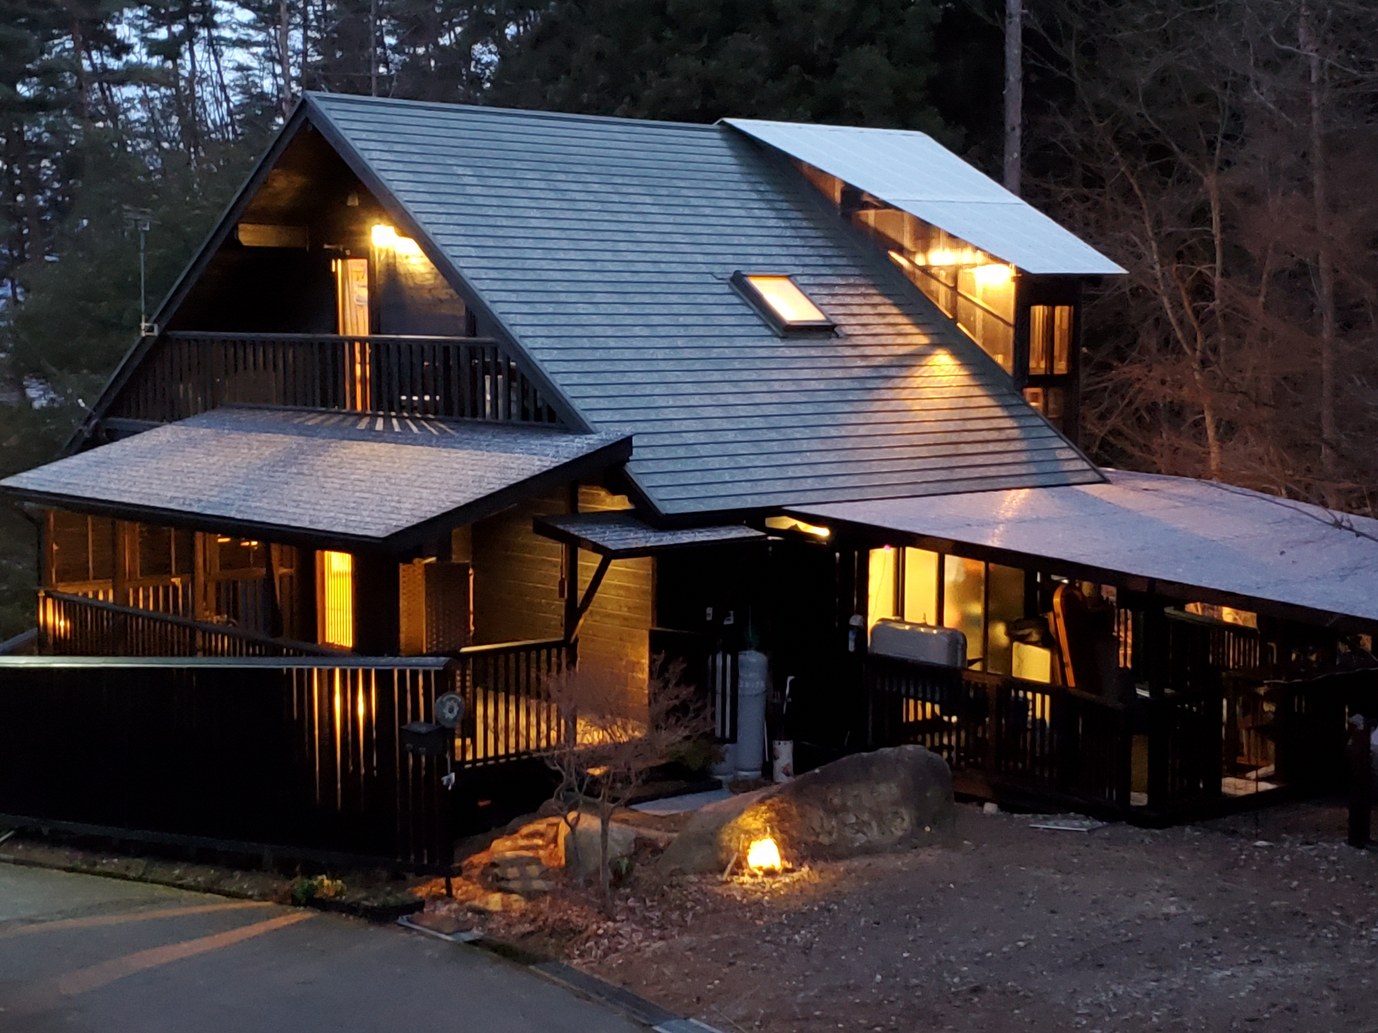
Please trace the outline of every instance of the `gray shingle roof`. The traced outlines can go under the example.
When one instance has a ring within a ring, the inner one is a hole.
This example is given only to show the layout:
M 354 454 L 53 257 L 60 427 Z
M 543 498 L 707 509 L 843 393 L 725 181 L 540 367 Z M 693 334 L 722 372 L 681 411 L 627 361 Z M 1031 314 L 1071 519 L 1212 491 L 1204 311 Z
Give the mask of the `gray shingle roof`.
M 625 428 L 635 434 L 636 451 L 628 470 L 640 491 L 662 514 L 686 517 L 787 505 L 1097 481 L 1100 473 L 1014 392 L 1007 376 L 914 288 L 850 237 L 789 165 L 727 126 L 695 126 L 311 94 L 312 118 L 394 198 L 435 255 L 451 265 L 584 418 L 594 426 Z M 728 282 L 736 271 L 790 274 L 840 328 L 837 337 L 779 338 Z
M 223 529 L 228 525 L 277 534 L 274 540 L 289 541 L 294 535 L 351 544 L 405 545 L 432 521 L 468 522 L 504 507 L 526 492 L 615 466 L 631 452 L 625 433 L 576 434 L 556 429 L 491 423 L 450 423 L 427 419 L 248 408 L 223 408 L 147 431 L 0 481 L 0 491 L 50 504 L 131 517 L 165 517 L 169 522 Z
M 649 525 L 630 510 L 548 516 L 535 520 L 536 531 L 549 537 L 574 544 L 594 552 L 616 558 L 628 558 L 688 546 L 735 544 L 764 541 L 768 536 L 762 532 L 742 525 L 738 525 L 661 529 Z
M 1378 545 L 1378 521 L 1222 484 L 1185 478 L 1109 470 L 1106 483 L 1030 492 L 991 492 L 937 499 L 884 501 L 799 508 L 806 520 L 894 530 L 899 545 L 906 534 L 920 536 L 932 542 L 974 546 L 1006 556 L 1030 556 L 1048 559 L 1053 570 L 1108 571 L 1139 578 L 1378 621 Z
M 1075 275 L 1123 274 L 1125 270 L 1008 190 L 919 131 L 816 125 L 746 119 L 725 119 L 734 128 L 952 234 L 994 256 L 1031 273 Z

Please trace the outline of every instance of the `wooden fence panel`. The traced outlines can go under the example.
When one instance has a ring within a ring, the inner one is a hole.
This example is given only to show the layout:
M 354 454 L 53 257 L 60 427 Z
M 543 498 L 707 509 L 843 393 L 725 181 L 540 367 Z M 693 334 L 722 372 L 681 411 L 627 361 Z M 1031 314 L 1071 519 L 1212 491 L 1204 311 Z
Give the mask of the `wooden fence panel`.
M 138 835 L 207 840 L 236 848 L 248 843 L 293 852 L 353 855 L 416 871 L 447 871 L 452 861 L 451 796 L 441 783 L 446 760 L 413 756 L 402 749 L 401 725 L 430 718 L 433 698 L 450 687 L 454 669 L 448 660 L 348 659 L 104 659 L 0 657 L 0 814 L 35 822 L 65 823 Z

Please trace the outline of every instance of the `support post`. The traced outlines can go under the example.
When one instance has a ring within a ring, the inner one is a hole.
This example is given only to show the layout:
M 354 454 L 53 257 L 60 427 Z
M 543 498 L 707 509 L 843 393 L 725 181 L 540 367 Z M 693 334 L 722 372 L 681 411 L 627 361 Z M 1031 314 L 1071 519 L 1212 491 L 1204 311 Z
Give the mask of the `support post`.
M 1353 714 L 1349 720 L 1348 752 L 1350 772 L 1350 781 L 1347 842 L 1351 847 L 1366 848 L 1371 838 L 1371 817 L 1373 786 L 1369 720 L 1365 714 Z

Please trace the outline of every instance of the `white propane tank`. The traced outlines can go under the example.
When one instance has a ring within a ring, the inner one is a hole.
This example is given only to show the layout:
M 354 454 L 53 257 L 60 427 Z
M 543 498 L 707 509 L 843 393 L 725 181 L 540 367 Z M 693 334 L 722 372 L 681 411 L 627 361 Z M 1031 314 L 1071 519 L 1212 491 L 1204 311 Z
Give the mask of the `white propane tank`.
M 736 755 L 736 773 L 739 778 L 752 779 L 761 777 L 765 760 L 765 716 L 768 667 L 766 655 L 756 650 L 746 650 L 738 655 L 738 701 Z

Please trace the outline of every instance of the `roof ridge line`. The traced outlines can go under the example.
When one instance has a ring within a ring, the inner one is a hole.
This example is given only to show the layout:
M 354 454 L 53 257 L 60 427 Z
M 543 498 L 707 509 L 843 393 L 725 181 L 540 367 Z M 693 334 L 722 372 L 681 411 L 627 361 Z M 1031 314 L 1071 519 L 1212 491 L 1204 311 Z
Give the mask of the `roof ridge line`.
M 518 116 L 537 120 L 605 123 L 610 122 L 638 126 L 717 131 L 727 122 L 724 118 L 702 123 L 573 112 L 564 112 L 529 108 L 383 97 L 321 91 L 304 91 L 303 98 L 309 97 L 316 101 L 354 103 L 444 111 Z

